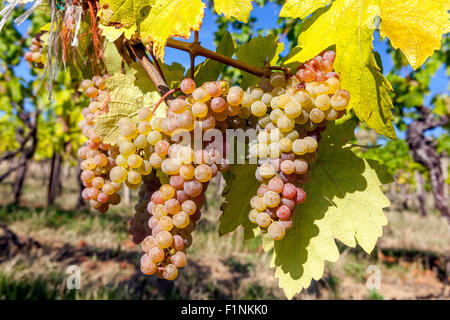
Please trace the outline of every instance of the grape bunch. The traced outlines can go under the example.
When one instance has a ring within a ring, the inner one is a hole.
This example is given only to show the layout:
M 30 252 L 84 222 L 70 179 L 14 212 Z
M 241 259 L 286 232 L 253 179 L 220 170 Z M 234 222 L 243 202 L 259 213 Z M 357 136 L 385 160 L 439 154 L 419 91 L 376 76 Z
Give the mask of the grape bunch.
M 256 224 L 274 240 L 281 240 L 285 235 L 287 230 L 291 228 L 295 204 L 299 204 L 305 201 L 306 194 L 302 187 L 308 180 L 310 166 L 317 158 L 318 143 L 321 139 L 321 134 L 326 128 L 328 121 L 336 120 L 344 115 L 350 98 L 348 92 L 340 89 L 340 82 L 338 74 L 332 71 L 335 55 L 334 51 L 327 51 L 301 65 L 295 76 L 287 79 L 282 73 L 273 73 L 269 79 L 262 79 L 259 87 L 249 88 L 244 95 L 242 105 L 250 109 L 252 116 L 258 118 L 258 134 L 257 139 L 250 147 L 250 156 L 258 158 L 258 167 L 255 173 L 256 177 L 261 183 L 256 196 L 252 198 L 250 204 L 252 208 L 249 214 L 249 220 Z
M 87 143 L 79 148 L 78 152 L 78 156 L 81 160 L 80 167 L 82 171 L 80 176 L 84 187 L 82 194 L 83 199 L 89 202 L 91 207 L 103 213 L 107 211 L 110 205 L 115 205 L 119 204 L 121 200 L 120 196 L 117 192 L 121 190 L 122 184 L 110 180 L 110 172 L 115 166 L 115 159 L 119 152 L 118 148 L 109 144 L 102 143 L 100 138 L 95 131 L 95 117 L 108 112 L 108 107 L 109 95 L 103 82 L 108 75 L 102 76 L 94 76 L 91 80 L 87 79 L 82 81 L 81 88 L 91 101 L 88 107 L 83 109 L 82 112 L 84 119 L 81 120 L 78 125 L 84 136 L 88 139 Z
M 32 39 L 32 43 L 30 47 L 29 46 L 29 51 L 24 54 L 24 59 L 38 68 L 42 69 L 44 66 L 42 58 L 43 58 L 42 53 L 42 47 L 40 39 L 41 34 L 36 34 Z

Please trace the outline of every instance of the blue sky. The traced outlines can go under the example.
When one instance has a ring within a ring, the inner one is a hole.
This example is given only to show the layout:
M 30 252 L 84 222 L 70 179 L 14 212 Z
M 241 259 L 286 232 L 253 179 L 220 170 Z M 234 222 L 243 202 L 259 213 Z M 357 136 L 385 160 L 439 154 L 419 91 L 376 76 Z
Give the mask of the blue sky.
M 255 25 L 257 29 L 262 30 L 272 28 L 276 26 L 279 13 L 281 7 L 273 3 L 268 3 L 265 7 L 260 7 L 255 4 L 252 12 L 252 16 L 257 18 Z M 210 10 L 206 10 L 202 28 L 200 31 L 200 40 L 203 46 L 211 50 L 215 50 L 214 39 L 214 33 L 217 29 L 215 23 L 216 16 L 212 14 Z M 425 99 L 425 104 L 429 105 L 432 97 L 436 94 L 448 91 L 448 83 L 449 79 L 446 75 L 444 66 L 435 73 L 430 85 L 431 92 Z M 376 37 L 374 43 L 375 50 L 379 52 L 381 56 L 384 68 L 384 74 L 386 74 L 392 69 L 392 62 L 389 55 L 385 53 L 387 47 L 385 42 Z M 175 49 L 167 48 L 165 59 L 166 63 L 178 62 L 189 68 L 189 58 L 187 53 L 181 52 Z M 30 78 L 30 71 L 28 63 L 22 61 L 15 69 L 20 75 L 26 79 Z M 27 21 L 18 27 L 21 33 L 25 33 L 29 26 L 29 22 Z M 196 63 L 203 61 L 203 58 L 197 57 Z M 282 55 L 287 54 L 288 49 L 285 45 L 285 50 Z M 400 138 L 404 137 L 404 133 L 398 132 Z

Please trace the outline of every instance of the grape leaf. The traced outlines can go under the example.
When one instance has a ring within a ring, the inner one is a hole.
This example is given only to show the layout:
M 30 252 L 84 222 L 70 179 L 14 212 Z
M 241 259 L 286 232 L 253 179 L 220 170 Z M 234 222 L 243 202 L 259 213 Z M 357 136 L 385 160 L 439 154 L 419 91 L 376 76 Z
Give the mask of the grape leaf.
M 243 62 L 251 64 L 258 67 L 265 67 L 268 63 L 273 64 L 278 60 L 279 55 L 283 50 L 285 44 L 277 42 L 277 37 L 274 35 L 263 36 L 259 35 L 258 37 L 253 38 L 247 43 L 240 46 L 237 51 L 236 54 L 237 59 Z M 260 79 L 256 76 L 242 71 L 243 79 L 242 77 L 241 87 L 245 89 L 250 86 L 256 84 Z
M 123 27 L 119 27 L 116 25 L 111 26 L 107 26 L 100 24 L 99 23 L 99 27 L 102 31 L 102 34 L 108 41 L 113 42 L 116 40 L 123 34 L 126 39 L 131 39 L 131 37 L 135 34 L 136 30 L 136 25 L 134 25 L 128 28 Z
M 160 62 L 160 66 L 165 78 L 167 83 L 170 88 L 174 88 L 174 84 L 179 82 L 184 75 L 184 67 L 180 64 L 175 62 L 170 65 L 167 65 Z M 155 86 L 149 79 L 148 75 L 140 63 L 135 62 L 131 64 L 131 68 L 132 72 L 136 78 L 135 85 L 139 86 L 143 91 L 152 91 L 156 90 Z
M 201 84 L 207 81 L 213 81 L 217 79 L 224 69 L 225 65 L 215 60 L 208 59 L 200 65 L 197 70 L 195 75 L 195 79 L 196 83 Z M 236 47 L 231 35 L 227 30 L 224 35 L 215 51 L 226 56 L 231 57 L 234 53 Z
M 214 0 L 214 4 L 216 12 L 220 15 L 223 14 L 228 20 L 231 16 L 242 22 L 247 23 L 250 15 L 251 10 L 253 9 L 252 4 L 252 0 Z
M 129 74 L 128 75 L 117 73 L 105 80 L 105 85 L 110 95 L 110 100 L 108 104 L 109 108 L 109 112 L 96 118 L 95 121 L 96 123 L 95 128 L 96 132 L 102 139 L 103 143 L 114 144 L 119 133 L 118 124 L 119 119 L 123 117 L 128 117 L 137 122 L 137 112 L 142 107 L 147 107 L 151 108 L 160 98 L 159 92 L 153 91 L 147 92 L 144 94 L 141 89 L 134 84 L 135 80 L 135 77 Z M 158 108 L 158 112 L 164 113 L 164 107 L 163 105 Z
M 106 67 L 109 74 L 120 73 L 122 68 L 122 59 L 116 47 L 113 42 L 106 41 L 106 43 L 104 49 L 103 56 Z
M 340 75 L 343 88 L 349 91 L 351 96 L 349 109 L 353 108 L 359 119 L 366 121 L 369 127 L 373 128 L 379 133 L 391 138 L 395 138 L 396 134 L 392 123 L 393 117 L 391 110 L 393 106 L 388 93 L 393 90 L 391 86 L 381 73 L 373 53 L 373 20 L 377 12 L 375 5 L 379 0 L 366 1 L 356 0 L 352 1 L 336 0 L 330 7 L 320 9 L 303 23 L 301 32 L 298 39 L 298 44 L 301 50 L 285 62 L 302 62 L 317 55 L 323 50 L 335 44 L 337 54 L 335 69 Z
M 380 14 L 382 21 L 380 25 L 380 32 L 383 37 L 387 36 L 390 40 L 393 47 L 399 49 L 404 53 L 412 67 L 416 69 L 422 65 L 428 57 L 432 55 L 434 51 L 440 49 L 442 35 L 450 32 L 449 16 L 450 2 L 447 0 L 437 0 L 425 1 L 411 0 L 407 1 L 403 0 L 383 1 L 380 10 Z
M 287 0 L 283 6 L 280 12 L 280 17 L 290 17 L 303 19 L 313 13 L 318 9 L 328 5 L 333 0 Z
M 334 238 L 353 248 L 357 244 L 368 253 L 372 251 L 378 238 L 382 235 L 382 226 L 388 224 L 382 209 L 389 206 L 389 201 L 380 188 L 382 184 L 391 182 L 392 178 L 384 167 L 374 161 L 362 159 L 356 156 L 346 144 L 348 140 L 353 138 L 353 132 L 356 125 L 354 121 L 347 121 L 340 125 L 330 123 L 319 145 L 319 152 L 318 159 L 311 167 L 311 178 L 305 186 L 307 199 L 303 204 L 296 206 L 296 212 L 293 218 L 293 227 L 281 241 L 275 241 L 273 245 L 265 245 L 266 250 L 273 249 L 271 266 L 276 268 L 275 276 L 279 279 L 279 284 L 289 299 L 309 285 L 312 279 L 319 280 L 323 275 L 325 259 L 333 262 L 338 260 L 339 254 Z
M 256 234 L 256 230 L 255 225 L 250 222 L 248 218 L 248 214 L 251 209 L 250 204 L 250 199 L 255 196 L 260 183 L 256 179 L 254 173 L 257 165 L 245 164 L 240 165 L 232 165 L 229 170 L 223 173 L 223 176 L 226 182 L 226 186 L 223 192 L 224 200 L 221 209 L 223 213 L 220 218 L 219 233 L 220 236 L 233 231 L 239 226 L 243 225 L 245 239 L 253 238 Z
M 146 44 L 152 43 L 154 55 L 163 61 L 164 59 L 164 48 L 168 39 L 176 36 L 188 39 L 192 31 L 197 31 L 200 29 L 204 15 L 205 4 L 200 0 L 156 0 L 149 13 L 140 23 L 139 28 L 142 41 Z
M 100 11 L 99 9 L 98 14 L 101 24 L 106 25 L 118 24 L 125 28 L 130 28 L 136 25 L 136 23 L 140 17 L 141 11 L 144 7 L 153 5 L 156 0 L 99 0 Z

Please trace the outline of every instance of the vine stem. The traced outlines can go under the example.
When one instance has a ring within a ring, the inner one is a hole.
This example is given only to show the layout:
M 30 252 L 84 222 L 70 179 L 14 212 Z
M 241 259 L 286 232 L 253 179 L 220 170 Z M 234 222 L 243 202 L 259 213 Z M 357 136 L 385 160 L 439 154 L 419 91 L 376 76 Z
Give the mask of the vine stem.
M 154 114 L 159 106 L 167 97 L 175 92 L 182 90 L 179 88 L 174 88 L 165 93 L 155 105 L 154 109 L 152 110 L 152 114 Z
M 222 63 L 244 71 L 259 77 L 269 77 L 271 73 L 270 68 L 260 68 L 226 56 L 216 52 L 207 49 L 201 46 L 199 42 L 195 42 L 191 43 L 181 41 L 173 39 L 168 39 L 166 45 L 168 47 L 175 48 L 187 52 L 192 56 L 203 56 Z

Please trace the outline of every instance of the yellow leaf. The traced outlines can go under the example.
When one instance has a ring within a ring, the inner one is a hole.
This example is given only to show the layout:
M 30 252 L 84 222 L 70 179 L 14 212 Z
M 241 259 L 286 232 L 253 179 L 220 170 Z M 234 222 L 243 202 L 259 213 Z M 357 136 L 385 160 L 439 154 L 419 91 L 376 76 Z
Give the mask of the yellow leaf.
M 422 65 L 428 57 L 432 55 L 434 51 L 440 49 L 442 35 L 449 32 L 449 18 L 450 2 L 447 0 L 391 0 L 384 1 L 381 7 L 381 17 L 380 32 L 383 37 L 388 37 L 395 48 L 399 49 L 404 53 L 412 67 L 416 69 Z
M 142 9 L 147 6 L 151 6 L 155 0 L 100 0 L 99 5 L 101 9 L 99 10 L 98 15 L 102 24 L 107 25 L 116 24 L 120 24 L 122 27 L 129 28 L 135 25 L 140 15 Z
M 136 31 L 136 25 L 134 25 L 129 28 L 113 26 L 106 26 L 102 24 L 99 24 L 99 28 L 102 29 L 102 34 L 108 41 L 113 42 L 119 38 L 123 33 L 126 39 L 131 39 L 131 37 Z
M 152 42 L 154 54 L 163 61 L 164 55 L 164 48 L 168 39 L 176 36 L 188 39 L 192 31 L 198 31 L 201 26 L 204 13 L 205 4 L 200 0 L 157 0 L 151 9 L 148 15 L 140 24 L 140 30 L 141 38 L 145 45 Z
M 287 17 L 298 18 L 303 19 L 313 13 L 318 9 L 328 5 L 333 0 L 287 0 L 283 6 L 280 12 L 280 17 Z
M 252 0 L 215 0 L 214 3 L 216 12 L 220 15 L 223 14 L 228 20 L 231 16 L 242 22 L 247 23 L 250 15 L 251 10 L 253 9 L 252 4 Z
M 285 63 L 298 62 L 303 62 L 313 57 L 332 45 L 336 45 L 336 51 L 337 55 L 334 67 L 340 76 L 342 87 L 350 92 L 350 100 L 349 109 L 353 108 L 359 119 L 366 121 L 368 125 L 379 133 L 392 138 L 396 136 L 392 122 L 393 118 L 391 111 L 393 106 L 388 93 L 393 89 L 381 73 L 375 61 L 372 43 L 373 39 L 374 19 L 379 10 L 379 0 L 364 1 L 360 0 L 337 0 L 328 8 L 323 8 L 304 21 L 298 40 L 298 46 L 302 49 L 288 59 Z

